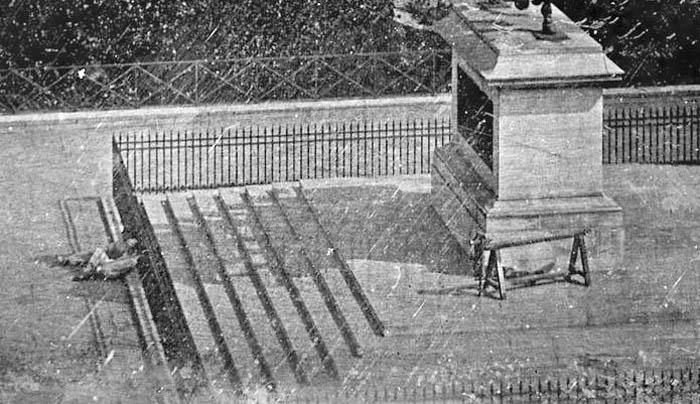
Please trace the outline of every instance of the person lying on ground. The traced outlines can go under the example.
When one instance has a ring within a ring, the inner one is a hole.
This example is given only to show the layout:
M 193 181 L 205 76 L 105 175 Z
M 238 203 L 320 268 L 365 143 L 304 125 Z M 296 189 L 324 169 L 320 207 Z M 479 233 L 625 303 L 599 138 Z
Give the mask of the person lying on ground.
M 137 250 L 137 240 L 131 238 L 124 241 L 118 241 L 110 243 L 103 247 L 99 247 L 94 250 L 84 251 L 78 252 L 68 256 L 57 256 L 57 261 L 60 265 L 69 266 L 82 267 L 81 272 L 72 279 L 76 281 L 85 280 L 100 276 L 106 279 L 115 279 L 127 273 L 135 267 L 138 261 L 139 257 Z

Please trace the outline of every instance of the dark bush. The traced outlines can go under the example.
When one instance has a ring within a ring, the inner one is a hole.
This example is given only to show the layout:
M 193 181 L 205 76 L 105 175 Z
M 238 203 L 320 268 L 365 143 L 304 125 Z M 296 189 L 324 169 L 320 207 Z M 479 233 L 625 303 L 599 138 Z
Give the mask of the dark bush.
M 700 2 L 696 0 L 554 0 L 563 11 L 603 45 L 607 54 L 626 71 L 625 85 L 654 85 L 700 83 Z
M 0 68 L 10 66 L 59 65 L 205 58 L 214 59 L 260 56 L 278 56 L 321 53 L 347 53 L 441 48 L 446 45 L 434 34 L 403 27 L 393 21 L 391 0 L 181 0 L 9 0 L 0 4 Z M 626 71 L 625 85 L 646 85 L 700 83 L 700 3 L 696 0 L 554 0 L 560 8 L 604 46 L 606 53 Z
M 422 49 L 446 46 L 433 34 L 406 29 L 393 21 L 391 2 L 383 0 L 242 0 L 233 2 L 221 0 L 174 1 L 142 0 L 13 0 L 0 7 L 0 67 L 129 62 L 151 60 L 215 59 L 260 56 L 277 56 L 322 53 L 347 53 Z

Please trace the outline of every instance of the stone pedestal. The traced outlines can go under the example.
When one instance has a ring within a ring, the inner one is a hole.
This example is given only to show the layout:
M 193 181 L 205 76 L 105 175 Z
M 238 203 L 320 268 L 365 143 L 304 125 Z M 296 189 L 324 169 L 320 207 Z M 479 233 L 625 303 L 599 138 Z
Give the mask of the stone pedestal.
M 489 234 L 519 233 L 536 231 L 546 233 L 591 228 L 593 233 L 586 238 L 593 258 L 604 258 L 596 261 L 612 267 L 622 255 L 624 239 L 622 209 L 603 193 L 602 168 L 602 141 L 603 83 L 619 78 L 623 72 L 605 56 L 600 46 L 577 27 L 554 6 L 554 16 L 557 25 L 569 39 L 558 41 L 538 40 L 534 34 L 542 26 L 538 8 L 519 11 L 514 7 L 491 9 L 476 0 L 467 0 L 455 4 L 449 16 L 433 25 L 432 29 L 441 34 L 453 47 L 453 134 L 451 143 L 436 152 L 432 169 L 433 205 L 460 243 L 467 249 L 472 232 L 478 229 Z M 489 100 L 489 130 L 478 136 L 492 136 L 491 142 L 474 142 L 469 138 L 470 128 L 461 127 L 460 85 L 460 77 L 467 77 Z M 571 241 L 548 245 L 524 247 L 507 252 L 504 265 L 529 268 L 552 261 L 567 262 Z M 484 143 L 492 149 L 483 151 Z M 485 153 L 492 158 L 483 159 Z

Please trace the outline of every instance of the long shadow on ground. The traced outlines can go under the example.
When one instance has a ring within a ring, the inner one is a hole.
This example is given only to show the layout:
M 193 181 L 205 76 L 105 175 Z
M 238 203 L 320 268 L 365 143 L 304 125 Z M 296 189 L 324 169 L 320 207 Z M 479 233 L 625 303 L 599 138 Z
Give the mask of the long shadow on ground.
M 323 214 L 321 219 L 336 243 L 348 259 L 365 259 L 382 261 L 424 264 L 430 271 L 455 274 L 468 274 L 469 269 L 464 266 L 467 261 L 467 255 L 450 234 L 430 204 L 430 194 L 404 192 L 395 187 L 373 186 L 370 193 L 365 187 L 348 187 L 313 189 L 308 191 L 310 198 Z

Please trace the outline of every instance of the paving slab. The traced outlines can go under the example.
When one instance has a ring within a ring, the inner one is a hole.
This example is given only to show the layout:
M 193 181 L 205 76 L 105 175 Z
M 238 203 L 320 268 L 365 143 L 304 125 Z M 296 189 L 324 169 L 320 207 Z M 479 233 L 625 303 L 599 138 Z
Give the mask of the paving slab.
M 327 390 L 333 388 L 355 391 L 384 384 L 388 386 L 416 386 L 480 377 L 531 375 L 533 371 L 563 373 L 585 366 L 650 369 L 698 365 L 700 359 L 697 287 L 700 275 L 695 264 L 700 258 L 700 168 L 691 166 L 620 165 L 603 167 L 607 194 L 623 206 L 626 235 L 624 265 L 609 268 L 605 262 L 593 262 L 593 286 L 589 288 L 560 283 L 510 291 L 506 302 L 477 297 L 471 291 L 451 296 L 427 296 L 416 293 L 419 288 L 450 286 L 467 278 L 443 269 L 459 263 L 459 252 L 427 214 L 428 194 L 389 184 L 353 182 L 350 187 L 327 185 L 307 189 L 336 245 L 347 259 L 390 332 L 383 338 L 360 337 L 365 354 L 361 361 L 353 362 L 337 384 L 316 383 Z M 139 367 L 114 366 L 123 359 L 117 348 L 125 351 L 136 341 L 130 333 L 122 293 L 104 285 L 70 282 L 70 271 L 46 265 L 46 256 L 68 252 L 70 248 L 58 203 L 59 185 L 50 196 L 33 191 L 23 197 L 17 193 L 2 196 L 11 214 L 0 217 L 6 235 L 0 249 L 4 287 L 0 297 L 11 309 L 0 312 L 0 337 L 0 402 L 58 400 L 66 402 L 103 401 L 140 402 L 151 393 L 143 383 Z M 94 334 L 86 317 L 85 295 L 93 295 L 106 314 L 100 314 L 106 346 L 116 348 L 111 360 L 101 362 Z M 158 238 L 167 237 L 166 222 L 149 203 L 160 208 L 157 197 L 143 198 Z M 269 277 L 268 284 L 283 311 L 295 316 L 284 290 Z M 245 305 L 259 302 L 252 286 L 244 287 L 245 277 L 239 277 Z M 81 231 L 89 232 L 91 218 L 76 214 Z M 315 355 L 302 328 L 298 342 L 307 341 L 306 352 Z M 188 291 L 191 285 L 174 277 L 177 287 Z M 262 311 L 255 324 L 269 325 Z M 100 242 L 97 237 L 87 239 L 85 246 Z M 241 207 L 240 200 L 227 199 L 228 204 Z M 257 333 L 275 343 L 274 334 Z M 303 394 L 296 385 L 291 390 Z

